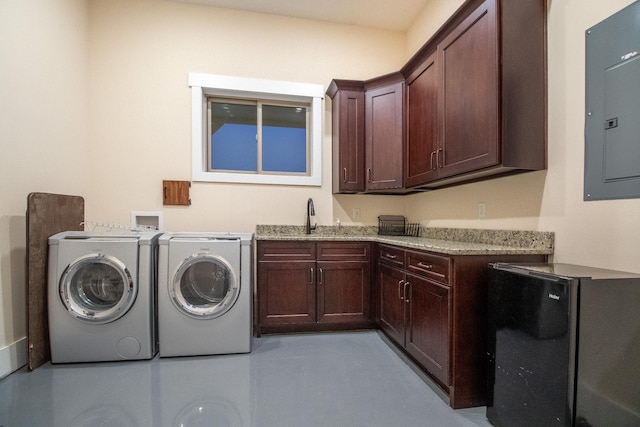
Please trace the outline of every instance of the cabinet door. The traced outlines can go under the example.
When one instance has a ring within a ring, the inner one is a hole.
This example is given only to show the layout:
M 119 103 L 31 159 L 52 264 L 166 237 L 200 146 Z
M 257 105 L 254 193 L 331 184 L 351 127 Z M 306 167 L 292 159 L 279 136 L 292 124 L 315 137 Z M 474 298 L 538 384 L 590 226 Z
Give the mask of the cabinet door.
M 403 182 L 403 94 L 404 82 L 397 82 L 385 86 L 367 90 L 365 94 L 365 145 L 366 167 L 366 190 L 381 190 L 403 188 Z
M 317 261 L 317 314 L 318 322 L 325 323 L 342 323 L 370 321 L 370 262 L 343 262 Z
M 334 157 L 333 162 L 334 173 L 333 178 L 333 193 L 363 192 L 365 188 L 364 178 L 365 174 L 365 149 L 364 145 L 365 139 L 364 113 L 365 109 L 364 90 L 338 90 L 333 100 L 332 108 L 333 146 Z
M 258 275 L 259 321 L 261 325 L 274 325 L 314 323 L 316 319 L 316 292 L 315 277 L 316 273 L 315 262 L 258 262 Z
M 434 180 L 437 176 L 438 134 L 438 103 L 439 77 L 436 63 L 437 55 L 434 53 L 425 60 L 418 70 L 407 78 L 406 99 L 406 133 L 407 137 L 404 173 L 404 183 L 406 187 L 412 187 Z
M 442 74 L 442 78 L 439 99 L 442 116 L 440 140 L 442 149 L 437 152 L 440 178 L 480 169 L 498 164 L 500 160 L 498 135 L 499 117 L 499 88 L 498 45 L 495 0 L 487 0 L 438 45 L 438 59 Z
M 404 293 L 405 275 L 403 271 L 384 265 L 379 265 L 379 283 L 381 296 L 380 303 L 380 324 L 382 329 L 394 340 L 402 346 L 404 346 L 405 334 L 405 313 Z
M 450 332 L 449 324 L 450 302 L 449 287 L 407 273 L 408 287 L 409 291 L 405 302 L 407 306 L 406 350 L 423 366 L 446 387 L 449 385 L 449 364 Z

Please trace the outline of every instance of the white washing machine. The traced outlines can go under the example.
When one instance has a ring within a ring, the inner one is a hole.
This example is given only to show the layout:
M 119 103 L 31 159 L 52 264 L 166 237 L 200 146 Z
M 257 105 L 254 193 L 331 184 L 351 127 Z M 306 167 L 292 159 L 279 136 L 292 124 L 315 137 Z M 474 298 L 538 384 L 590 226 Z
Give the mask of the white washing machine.
M 158 283 L 158 305 L 159 353 L 161 357 L 242 353 L 250 353 L 252 334 L 252 233 L 206 233 L 166 233 L 159 238 Z
M 49 237 L 48 307 L 51 362 L 56 363 L 87 362 L 150 359 L 157 353 L 157 327 L 155 311 L 157 262 L 157 242 L 161 232 L 109 233 L 76 232 L 68 231 Z

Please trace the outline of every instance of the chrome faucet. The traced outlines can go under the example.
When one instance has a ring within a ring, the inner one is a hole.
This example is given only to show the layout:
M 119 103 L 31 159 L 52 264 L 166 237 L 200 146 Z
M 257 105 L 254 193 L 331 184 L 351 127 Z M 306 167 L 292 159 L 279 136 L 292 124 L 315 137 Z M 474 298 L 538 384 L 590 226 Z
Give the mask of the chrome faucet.
M 311 216 L 315 216 L 315 213 L 313 201 L 310 197 L 307 202 L 307 213 L 306 230 L 306 234 L 311 234 L 311 230 L 315 230 L 317 226 L 317 223 L 312 226 L 311 225 Z

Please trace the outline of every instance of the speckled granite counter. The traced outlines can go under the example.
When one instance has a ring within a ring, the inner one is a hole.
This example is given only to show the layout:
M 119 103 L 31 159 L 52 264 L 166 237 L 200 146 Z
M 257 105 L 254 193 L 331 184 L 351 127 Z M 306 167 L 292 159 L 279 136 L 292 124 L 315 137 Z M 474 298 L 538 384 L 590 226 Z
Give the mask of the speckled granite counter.
M 256 240 L 345 241 L 367 241 L 397 245 L 403 247 L 454 255 L 529 254 L 538 254 L 549 255 L 553 254 L 554 242 L 554 232 L 507 230 L 459 229 L 453 228 L 433 228 L 423 227 L 421 231 L 421 237 L 395 236 L 377 235 L 378 226 L 320 226 L 309 234 L 305 234 L 305 226 L 257 225 L 255 235 Z

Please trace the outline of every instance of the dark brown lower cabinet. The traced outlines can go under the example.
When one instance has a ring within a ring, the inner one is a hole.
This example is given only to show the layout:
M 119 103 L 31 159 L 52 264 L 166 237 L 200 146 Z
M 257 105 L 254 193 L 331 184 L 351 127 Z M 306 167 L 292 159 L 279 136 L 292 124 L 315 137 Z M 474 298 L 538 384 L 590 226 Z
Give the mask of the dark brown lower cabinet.
M 450 287 L 416 276 L 407 274 L 407 288 L 406 305 L 408 312 L 407 326 L 405 334 L 405 345 L 408 352 L 418 361 L 442 384 L 448 384 L 449 378 L 449 336 L 450 314 Z
M 403 298 L 404 290 L 403 282 L 405 279 L 405 272 L 401 270 L 380 263 L 378 270 L 379 272 L 379 281 L 381 298 L 380 307 L 380 326 L 386 332 L 388 336 L 404 347 L 405 342 L 406 308 Z
M 371 269 L 370 242 L 318 242 L 286 241 L 258 241 L 257 305 L 256 333 L 304 332 L 334 330 L 374 328 L 375 324 L 371 314 Z
M 257 284 L 254 318 L 256 334 L 371 329 L 379 326 L 387 336 L 438 384 L 449 397 L 450 405 L 454 409 L 486 405 L 486 375 L 485 370 L 488 264 L 492 262 L 546 262 L 547 255 L 447 255 L 384 244 L 342 241 L 277 241 L 257 240 Z M 376 249 L 377 257 L 371 257 L 371 249 Z M 372 275 L 373 259 L 376 273 Z
M 546 262 L 546 255 L 456 255 L 448 256 L 425 251 L 410 250 L 395 246 L 378 244 L 377 270 L 379 297 L 379 312 L 375 314 L 380 327 L 388 337 L 434 379 L 449 396 L 450 404 L 454 409 L 486 405 L 485 389 L 486 385 L 485 361 L 486 333 L 486 314 L 488 264 L 492 262 Z
M 335 323 L 342 324 L 364 322 L 371 321 L 370 305 L 370 261 L 317 261 L 318 276 L 317 281 L 317 321 L 323 323 Z
M 387 247 L 382 246 L 380 254 L 379 281 L 381 287 L 380 320 L 381 328 L 435 378 L 447 392 L 449 387 L 450 287 L 420 275 L 408 273 L 404 268 L 400 268 L 387 261 L 390 254 Z M 392 255 L 394 261 L 405 260 L 405 251 L 399 251 Z M 428 268 L 434 263 L 418 261 Z M 447 265 L 450 260 L 437 256 L 438 261 L 443 260 Z M 448 269 L 448 265 L 443 266 Z
M 315 262 L 271 262 L 258 264 L 258 276 L 260 281 L 259 290 L 259 302 L 260 326 L 287 324 L 303 324 L 316 323 L 316 290 L 313 278 L 313 271 L 315 267 Z

